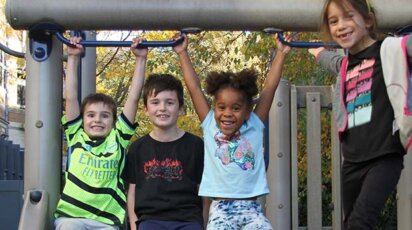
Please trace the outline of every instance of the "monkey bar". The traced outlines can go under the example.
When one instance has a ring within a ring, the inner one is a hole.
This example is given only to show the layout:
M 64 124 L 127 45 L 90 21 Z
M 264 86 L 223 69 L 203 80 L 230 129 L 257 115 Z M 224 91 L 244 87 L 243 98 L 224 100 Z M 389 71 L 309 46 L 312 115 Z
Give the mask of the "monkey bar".
M 14 29 L 29 30 L 33 24 L 45 22 L 55 23 L 62 26 L 67 30 L 119 30 L 123 29 L 132 30 L 179 30 L 190 27 L 195 27 L 205 30 L 262 30 L 269 27 L 280 28 L 286 31 L 317 31 L 324 0 L 231 0 L 227 1 L 221 0 L 140 0 L 136 1 L 126 0 L 90 0 L 86 1 L 78 0 L 67 1 L 63 0 L 38 0 L 34 2 L 30 0 L 8 0 L 6 7 L 6 16 L 9 23 Z M 377 12 L 378 28 L 382 31 L 391 31 L 396 30 L 406 25 L 412 25 L 412 5 L 410 0 L 371 0 Z

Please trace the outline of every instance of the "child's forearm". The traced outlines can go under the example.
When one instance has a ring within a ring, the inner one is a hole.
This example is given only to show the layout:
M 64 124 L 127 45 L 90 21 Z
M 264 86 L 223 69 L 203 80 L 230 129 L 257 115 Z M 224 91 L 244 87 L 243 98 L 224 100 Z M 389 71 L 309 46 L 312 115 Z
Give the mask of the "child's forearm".
M 185 83 L 189 91 L 192 91 L 196 89 L 201 88 L 200 80 L 197 75 L 193 67 L 192 63 L 188 54 L 186 51 L 178 53 L 182 70 Z
M 272 104 L 275 93 L 280 81 L 283 68 L 284 61 L 286 57 L 287 53 L 282 52 L 277 50 L 275 57 L 273 61 L 270 69 L 265 80 L 264 85 L 261 92 L 259 96 L 259 100 L 255 108 L 255 112 L 262 121 L 266 120 L 270 109 Z
M 129 87 L 129 91 L 125 104 L 123 111 L 124 114 L 128 120 L 132 123 L 134 122 L 137 110 L 138 102 L 144 82 L 145 74 L 145 70 L 146 60 L 148 60 L 144 57 L 137 57 L 134 71 L 132 79 L 132 81 Z
M 78 99 L 78 67 L 80 60 L 80 56 L 74 55 L 69 55 L 66 67 L 65 86 L 65 101 L 66 99 L 65 106 L 67 119 L 70 120 L 75 119 L 80 113 L 80 111 Z
M 410 68 L 412 68 L 412 35 L 408 35 L 406 44 L 408 56 L 408 60 Z
M 203 121 L 209 111 L 209 106 L 201 88 L 201 82 L 194 69 L 188 53 L 187 51 L 183 51 L 178 53 L 179 59 L 181 66 L 185 83 L 191 97 L 197 114 L 201 122 Z
M 342 61 L 344 57 L 345 56 L 337 52 L 333 51 L 323 50 L 325 51 L 320 52 L 318 56 L 318 63 L 324 68 L 336 74 L 339 74 L 342 63 Z
M 131 230 L 135 230 L 137 229 L 136 222 L 138 219 L 134 209 L 135 205 L 135 184 L 129 184 L 129 187 L 127 195 L 127 209 L 129 221 L 131 229 Z

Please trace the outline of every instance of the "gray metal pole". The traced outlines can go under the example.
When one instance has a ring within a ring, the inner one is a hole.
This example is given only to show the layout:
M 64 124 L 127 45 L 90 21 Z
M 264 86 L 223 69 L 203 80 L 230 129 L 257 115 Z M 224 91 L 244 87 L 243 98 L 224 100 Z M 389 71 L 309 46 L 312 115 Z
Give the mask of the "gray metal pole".
M 48 192 L 48 206 L 47 219 L 46 223 L 51 223 L 51 218 L 56 206 L 60 192 L 62 142 L 60 124 L 62 105 L 62 45 L 57 39 L 53 38 L 52 43 L 52 49 L 49 58 L 42 62 L 37 62 L 31 58 L 30 51 L 26 51 L 26 63 L 27 67 L 26 90 L 25 139 L 24 180 L 24 187 L 25 193 L 30 190 L 43 190 Z M 30 218 L 44 218 L 39 216 L 21 216 L 30 222 Z M 27 202 L 28 197 L 25 197 L 25 202 Z M 32 229 L 36 229 L 34 225 Z
M 291 158 L 290 154 L 291 150 L 290 129 L 290 83 L 287 81 L 282 79 L 279 85 L 270 111 L 269 120 L 269 166 L 267 171 L 267 175 L 269 183 L 270 194 L 266 198 L 266 215 L 274 227 L 274 229 L 291 229 L 291 167 Z
M 319 20 L 324 0 L 225 0 L 137 0 L 90 0 L 86 1 L 80 0 L 67 1 L 63 0 L 36 0 L 35 4 L 30 0 L 8 0 L 6 4 L 6 16 L 9 23 L 14 29 L 28 29 L 36 23 L 46 21 L 55 23 L 69 30 L 108 30 L 117 29 L 138 30 L 142 29 L 149 30 L 178 30 L 189 27 L 197 27 L 206 30 L 254 30 L 258 31 L 270 27 L 280 28 L 291 31 L 318 31 Z M 372 0 L 372 4 L 377 10 L 378 28 L 383 31 L 392 31 L 397 28 L 412 24 L 412 5 L 410 0 Z
M 96 48 L 94 47 L 87 47 L 85 50 L 85 55 L 82 59 L 81 80 L 81 98 L 82 100 L 88 95 L 96 92 Z M 96 40 L 96 33 L 93 31 L 85 31 L 86 36 L 86 40 Z

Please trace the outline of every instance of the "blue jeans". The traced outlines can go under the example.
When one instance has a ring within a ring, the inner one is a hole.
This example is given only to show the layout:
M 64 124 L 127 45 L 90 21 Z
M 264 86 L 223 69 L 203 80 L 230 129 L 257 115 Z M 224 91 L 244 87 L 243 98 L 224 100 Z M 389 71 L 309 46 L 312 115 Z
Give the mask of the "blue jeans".
M 253 200 L 213 200 L 210 206 L 209 213 L 207 228 L 209 230 L 274 230 L 270 223 L 268 219 L 264 216 L 263 211 L 261 205 L 257 201 Z
M 71 218 L 61 217 L 56 219 L 54 223 L 55 227 L 56 230 L 118 230 L 120 229 L 116 226 L 109 225 L 101 222 L 89 219 L 81 218 Z

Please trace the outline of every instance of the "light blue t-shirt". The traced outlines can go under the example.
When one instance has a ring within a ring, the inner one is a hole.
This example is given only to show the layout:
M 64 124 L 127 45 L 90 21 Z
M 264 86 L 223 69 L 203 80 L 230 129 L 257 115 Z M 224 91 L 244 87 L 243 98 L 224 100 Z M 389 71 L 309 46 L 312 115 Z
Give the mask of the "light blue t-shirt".
M 198 195 L 208 197 L 233 198 L 238 199 L 259 196 L 269 193 L 265 168 L 263 142 L 264 124 L 255 113 L 251 113 L 249 118 L 241 127 L 238 134 L 229 140 L 222 135 L 217 126 L 214 116 L 214 111 L 210 110 L 201 126 L 203 130 L 205 149 L 204 169 Z

